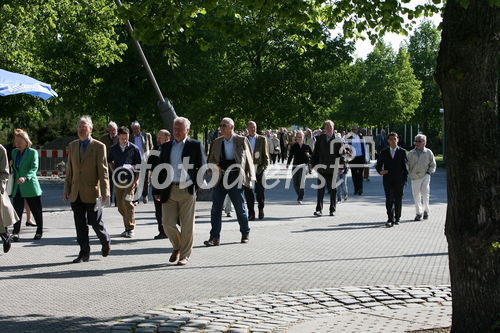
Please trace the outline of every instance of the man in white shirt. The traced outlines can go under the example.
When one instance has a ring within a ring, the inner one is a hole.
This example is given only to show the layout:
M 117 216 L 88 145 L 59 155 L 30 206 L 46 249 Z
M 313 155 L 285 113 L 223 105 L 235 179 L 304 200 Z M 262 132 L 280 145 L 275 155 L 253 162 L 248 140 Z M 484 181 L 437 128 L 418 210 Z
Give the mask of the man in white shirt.
M 412 192 L 415 203 L 416 213 L 415 221 L 421 221 L 422 219 L 428 219 L 429 211 L 430 175 L 436 171 L 436 163 L 434 155 L 432 151 L 426 147 L 426 136 L 422 134 L 418 134 L 415 138 L 415 148 L 409 152 L 407 156 L 409 173 L 411 178 Z

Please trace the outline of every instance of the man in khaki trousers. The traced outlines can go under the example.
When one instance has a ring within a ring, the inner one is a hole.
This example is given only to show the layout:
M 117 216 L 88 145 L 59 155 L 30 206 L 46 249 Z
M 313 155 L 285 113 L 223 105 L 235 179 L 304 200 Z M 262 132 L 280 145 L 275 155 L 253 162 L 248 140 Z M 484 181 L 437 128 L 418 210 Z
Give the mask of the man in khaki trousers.
M 162 217 L 163 227 L 172 245 L 173 249 L 169 262 L 173 263 L 177 261 L 177 265 L 186 265 L 189 261 L 192 249 L 195 218 L 196 191 L 198 187 L 197 180 L 198 171 L 205 163 L 204 150 L 202 144 L 198 141 L 187 137 L 190 127 L 190 121 L 182 116 L 174 119 L 173 134 L 174 139 L 162 145 L 159 159 L 160 167 L 165 163 L 172 167 L 161 169 L 158 179 L 152 178 L 153 183 L 163 184 L 166 180 L 170 182 L 165 189 L 158 190 L 157 186 L 153 186 L 154 199 L 162 203 Z M 180 228 L 176 225 L 179 220 Z M 154 170 L 153 175 L 158 174 Z
M 138 177 L 138 172 L 135 171 L 135 166 L 141 163 L 141 158 L 138 147 L 129 142 L 129 130 L 125 127 L 119 127 L 118 132 L 119 142 L 111 147 L 108 159 L 109 164 L 113 170 L 113 181 L 115 185 L 115 194 L 118 211 L 122 215 L 125 229 L 121 236 L 126 238 L 130 238 L 134 236 L 135 223 L 134 212 L 135 207 L 133 203 L 135 190 L 137 185 Z

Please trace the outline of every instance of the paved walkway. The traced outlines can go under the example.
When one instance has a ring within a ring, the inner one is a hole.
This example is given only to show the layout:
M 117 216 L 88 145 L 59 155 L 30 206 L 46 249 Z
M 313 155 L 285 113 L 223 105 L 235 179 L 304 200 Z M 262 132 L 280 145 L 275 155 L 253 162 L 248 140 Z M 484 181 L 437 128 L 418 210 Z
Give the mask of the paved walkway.
M 414 213 L 410 190 L 406 188 L 402 224 L 389 229 L 384 227 L 385 213 L 383 192 L 380 175 L 372 174 L 362 197 L 353 197 L 338 206 L 338 216 L 314 218 L 315 192 L 306 188 L 305 205 L 296 205 L 293 189 L 284 190 L 284 179 L 277 188 L 267 191 L 266 219 L 251 223 L 250 244 L 239 244 L 240 236 L 235 218 L 224 218 L 221 247 L 205 248 L 202 241 L 208 239 L 210 202 L 197 203 L 197 219 L 194 248 L 190 264 L 184 267 L 168 265 L 168 259 L 171 248 L 168 240 L 151 240 L 157 232 L 152 203 L 137 206 L 137 227 L 135 239 L 125 239 L 118 237 L 124 226 L 115 208 L 106 208 L 104 214 L 106 225 L 113 237 L 111 255 L 102 259 L 97 239 L 93 236 L 91 262 L 69 265 L 78 252 L 72 215 L 67 206 L 56 200 L 63 188 L 56 184 L 46 186 L 45 235 L 40 242 L 31 241 L 34 229 L 23 227 L 20 243 L 16 243 L 8 254 L 0 254 L 0 280 L 9 297 L 7 302 L 0 302 L 0 326 L 2 332 L 92 332 L 109 329 L 119 321 L 157 310 L 161 316 L 178 304 L 208 304 L 217 299 L 225 304 L 224 297 L 259 297 L 278 293 L 326 291 L 352 286 L 372 290 L 377 287 L 410 291 L 422 285 L 445 292 L 449 281 L 447 247 L 444 231 L 446 207 L 446 182 L 444 172 L 440 170 L 432 179 L 431 198 L 432 210 L 429 221 L 413 222 Z M 373 314 L 390 310 L 369 310 L 372 314 L 366 315 L 367 306 L 341 314 L 322 303 L 339 301 L 329 294 L 323 301 L 305 304 L 327 312 L 305 313 L 315 317 L 308 321 L 306 316 L 285 327 L 295 332 L 323 331 L 322 322 L 329 327 L 341 317 L 356 315 L 381 318 Z M 440 304 L 441 322 L 432 323 L 438 327 L 449 325 L 449 299 L 433 302 L 423 298 L 425 304 Z M 406 312 L 405 316 L 416 315 L 416 309 L 390 309 Z M 196 312 L 186 307 L 184 322 Z M 426 311 L 431 305 L 420 305 L 418 311 Z M 286 171 L 280 166 L 278 174 L 283 175 Z M 295 309 L 299 317 L 302 311 Z M 285 330 L 279 324 L 276 329 Z

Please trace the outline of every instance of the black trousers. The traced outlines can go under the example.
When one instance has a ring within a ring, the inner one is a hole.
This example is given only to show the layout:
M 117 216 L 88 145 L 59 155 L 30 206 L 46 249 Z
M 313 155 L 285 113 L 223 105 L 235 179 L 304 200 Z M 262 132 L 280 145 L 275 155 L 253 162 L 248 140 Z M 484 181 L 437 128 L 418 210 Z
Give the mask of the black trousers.
M 144 182 L 143 186 L 142 195 L 145 198 L 149 197 L 148 196 L 150 179 L 150 170 L 146 170 Z
M 5 243 L 9 237 L 8 229 L 6 227 L 4 231 L 5 232 L 0 233 L 0 238 L 1 238 L 3 243 Z
M 27 202 L 36 223 L 37 227 L 36 234 L 43 234 L 43 218 L 42 209 L 41 196 L 22 198 L 19 190 L 13 198 L 13 206 L 20 220 L 14 224 L 13 234 L 19 234 L 21 226 L 22 215 L 24 210 L 25 200 Z
M 287 159 L 287 146 L 285 145 L 280 145 L 281 153 L 281 162 L 284 163 Z
M 326 182 L 327 183 L 317 189 L 317 202 L 316 211 L 323 211 L 323 202 L 325 189 L 326 187 L 330 197 L 330 203 L 329 212 L 336 212 L 336 195 L 337 189 L 334 183 L 332 187 L 333 174 L 321 174 Z M 317 184 L 320 185 L 322 180 L 318 177 Z
M 276 163 L 276 158 L 280 155 L 278 154 L 270 154 L 271 158 L 271 163 L 274 164 Z
M 401 216 L 403 192 L 404 186 L 401 182 L 388 180 L 384 180 L 383 185 L 384 185 L 384 189 L 386 200 L 386 208 L 388 220 L 392 221 L 397 220 L 398 222 Z
M 155 210 L 155 215 L 157 222 L 158 226 L 158 230 L 160 234 L 165 234 L 162 223 L 162 205 L 161 201 L 154 200 Z
M 89 230 L 88 225 L 92 226 L 102 245 L 107 245 L 110 241 L 110 236 L 104 226 L 102 219 L 102 209 L 94 210 L 95 206 L 95 203 L 83 203 L 78 196 L 77 201 L 70 203 L 74 214 L 75 225 L 76 229 L 77 241 L 80 246 L 80 251 L 79 255 L 89 255 L 90 251 L 89 238 L 88 234 Z
M 354 192 L 355 194 L 360 193 L 362 193 L 363 189 L 363 171 L 364 167 L 351 167 L 352 178 L 354 187 Z M 364 164 L 366 159 L 362 156 L 357 156 L 349 163 L 354 164 Z
M 255 216 L 255 211 L 254 209 L 255 201 L 255 197 L 258 203 L 258 207 L 259 211 L 264 209 L 264 200 L 265 202 L 264 187 L 262 181 L 263 176 L 263 172 L 259 173 L 261 174 L 256 175 L 256 181 L 254 189 L 244 186 L 245 197 L 247 205 L 248 212 L 248 216 Z M 255 190 L 255 196 L 253 195 Z

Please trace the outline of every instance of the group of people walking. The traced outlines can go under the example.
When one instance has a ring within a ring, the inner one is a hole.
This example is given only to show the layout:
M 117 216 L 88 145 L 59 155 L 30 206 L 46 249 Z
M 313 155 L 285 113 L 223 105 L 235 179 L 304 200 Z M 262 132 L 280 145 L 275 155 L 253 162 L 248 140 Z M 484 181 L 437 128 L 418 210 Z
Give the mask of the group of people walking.
M 163 129 L 157 133 L 157 148 L 153 148 L 152 135 L 141 132 L 139 122 L 132 123 L 133 139 L 127 127 L 119 127 L 113 122 L 108 123 L 108 133 L 99 140 L 92 138 L 93 123 L 89 116 L 82 116 L 77 123 L 77 139 L 69 144 L 63 198 L 70 202 L 74 215 L 76 233 L 80 250 L 73 263 L 88 261 L 90 256 L 89 225 L 93 228 L 102 246 L 101 251 L 103 257 L 109 256 L 111 248 L 111 238 L 104 225 L 101 206 L 114 196 L 118 210 L 123 217 L 124 229 L 121 237 L 132 238 L 135 230 L 134 207 L 141 195 L 147 204 L 150 170 L 157 176 L 157 182 L 151 179 L 158 233 L 155 239 L 168 238 L 174 248 L 168 261 L 182 265 L 188 264 L 192 249 L 195 220 L 196 192 L 208 181 L 213 184 L 210 234 L 204 245 L 209 247 L 221 245 L 222 214 L 227 199 L 234 207 L 241 234 L 241 244 L 250 242 L 250 221 L 264 218 L 265 197 L 264 174 L 278 154 L 288 169 L 292 164 L 292 178 L 299 205 L 303 202 L 306 174 L 317 170 L 317 203 L 313 216 L 322 216 L 325 191 L 330 195 L 329 216 L 335 216 L 338 201 L 347 199 L 345 176 L 350 168 L 353 180 L 355 194 L 362 195 L 363 170 L 367 165 L 367 147 L 362 135 L 354 125 L 349 135 L 336 132 L 332 120 L 326 120 L 320 133 L 297 131 L 289 148 L 276 145 L 276 133 L 258 134 L 255 121 L 248 121 L 245 135 L 236 134 L 234 121 L 230 118 L 222 118 L 219 129 L 220 135 L 211 142 L 207 159 L 202 143 L 189 137 L 190 121 L 181 116 L 174 120 L 173 133 Z M 421 133 L 415 137 L 415 148 L 408 153 L 398 146 L 398 135 L 391 132 L 387 137 L 388 146 L 379 152 L 375 170 L 383 176 L 384 191 L 386 196 L 387 228 L 400 223 L 403 189 L 409 173 L 411 178 L 417 221 L 429 218 L 429 191 L 430 175 L 435 171 L 436 165 L 433 153 L 425 147 L 426 136 Z M 20 218 L 26 201 L 31 209 L 37 225 L 35 239 L 42 238 L 43 226 L 40 186 L 36 177 L 38 158 L 36 150 L 30 148 L 31 142 L 25 131 L 15 134 L 11 165 L 15 181 L 12 185 L 13 209 L 8 209 L 7 180 L 9 176 L 9 166 L 5 149 L 0 149 L 0 188 L 2 195 L 1 235 L 5 253 L 10 249 L 10 242 L 19 239 Z M 14 223 L 13 235 L 9 235 L 7 227 Z M 139 165 L 151 164 L 152 168 L 144 170 Z M 286 161 L 282 153 L 286 148 Z

